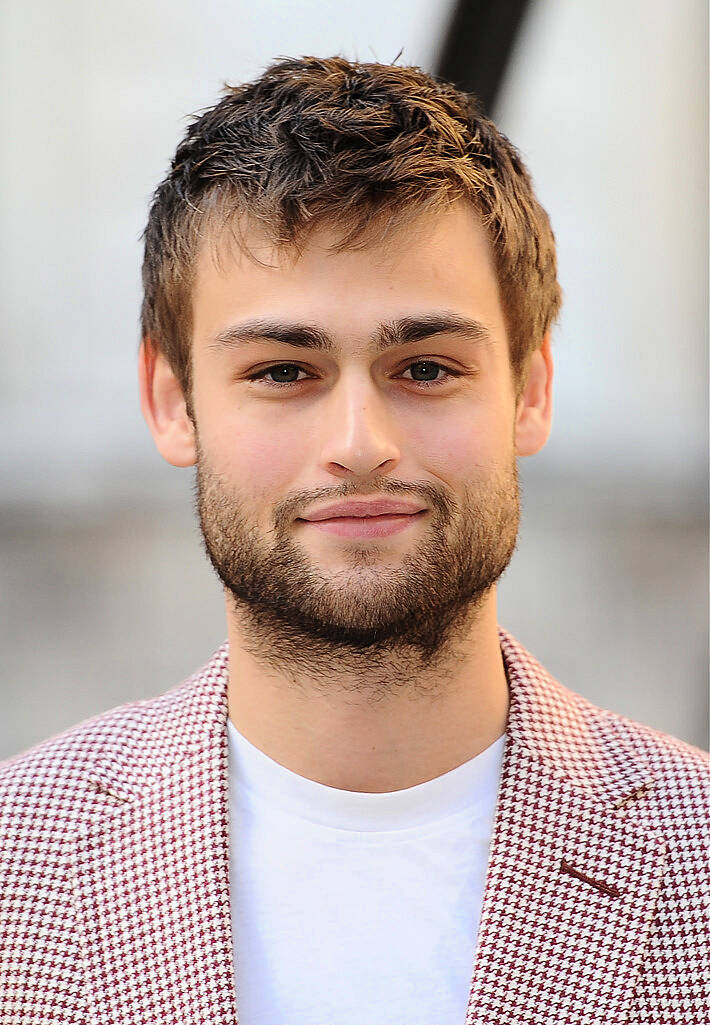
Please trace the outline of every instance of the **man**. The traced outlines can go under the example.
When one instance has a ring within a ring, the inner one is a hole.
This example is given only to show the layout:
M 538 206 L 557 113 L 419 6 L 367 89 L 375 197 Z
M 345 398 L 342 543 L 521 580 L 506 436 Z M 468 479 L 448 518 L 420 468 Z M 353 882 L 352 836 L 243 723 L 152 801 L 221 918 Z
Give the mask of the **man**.
M 702 751 L 588 702 L 559 683 L 496 621 L 496 583 L 512 558 L 520 523 L 517 458 L 539 452 L 551 431 L 553 367 L 549 335 L 560 305 L 553 234 L 517 152 L 467 96 L 413 68 L 308 58 L 276 62 L 256 82 L 235 88 L 191 125 L 153 201 L 145 237 L 140 387 L 143 412 L 161 455 L 175 466 L 196 466 L 196 503 L 206 551 L 224 588 L 229 639 L 195 675 L 159 698 L 115 708 L 3 764 L 2 1023 L 179 1023 L 430 1025 L 434 1023 L 700 1023 L 708 1013 L 705 928 L 707 759 Z

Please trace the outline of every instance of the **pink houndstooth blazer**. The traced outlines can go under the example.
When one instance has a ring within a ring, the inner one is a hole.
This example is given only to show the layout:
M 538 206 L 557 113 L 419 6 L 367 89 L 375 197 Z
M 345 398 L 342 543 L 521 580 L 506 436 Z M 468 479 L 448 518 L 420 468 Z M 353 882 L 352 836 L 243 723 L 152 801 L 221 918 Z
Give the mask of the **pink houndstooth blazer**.
M 158 698 L 127 704 L 85 722 L 0 765 L 0 1025 L 238 1025 L 239 994 L 235 993 L 228 876 L 227 679 L 228 645 L 223 645 L 200 672 Z M 510 684 L 510 714 L 466 1025 L 705 1025 L 710 1018 L 708 942 L 708 757 L 697 748 L 596 706 L 559 684 L 509 633 L 498 628 Z

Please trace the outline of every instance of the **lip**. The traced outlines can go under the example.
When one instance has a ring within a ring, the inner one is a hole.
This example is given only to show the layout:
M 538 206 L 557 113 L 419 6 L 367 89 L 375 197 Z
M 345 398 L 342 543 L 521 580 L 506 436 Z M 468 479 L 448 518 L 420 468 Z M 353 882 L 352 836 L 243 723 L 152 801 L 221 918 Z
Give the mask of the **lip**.
M 319 520 L 308 521 L 304 519 L 304 523 L 319 531 L 352 538 L 367 538 L 387 536 L 404 530 L 427 514 L 425 509 L 414 513 L 358 517 L 348 517 L 340 516 Z
M 386 516 L 403 515 L 410 516 L 425 510 L 419 505 L 415 505 L 409 502 L 384 499 L 370 501 L 343 501 L 326 506 L 302 518 L 307 521 L 314 522 L 339 518 L 374 518 Z

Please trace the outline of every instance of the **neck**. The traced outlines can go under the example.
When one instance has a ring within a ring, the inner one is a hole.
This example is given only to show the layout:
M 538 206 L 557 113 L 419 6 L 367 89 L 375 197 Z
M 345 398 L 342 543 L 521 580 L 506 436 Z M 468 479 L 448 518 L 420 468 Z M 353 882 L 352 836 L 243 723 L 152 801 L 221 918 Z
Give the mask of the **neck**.
M 352 670 L 343 659 L 335 660 L 325 681 L 320 667 L 285 656 L 283 674 L 274 668 L 274 660 L 262 660 L 236 609 L 228 607 L 229 667 L 228 698 L 230 720 L 243 736 L 272 759 L 301 776 L 335 788 L 361 792 L 389 792 L 414 786 L 446 773 L 479 754 L 505 733 L 508 710 L 508 688 L 498 635 L 494 588 L 486 604 L 478 609 L 475 618 L 453 649 L 437 661 L 436 670 L 413 669 L 399 651 L 390 661 L 378 656 L 375 668 Z

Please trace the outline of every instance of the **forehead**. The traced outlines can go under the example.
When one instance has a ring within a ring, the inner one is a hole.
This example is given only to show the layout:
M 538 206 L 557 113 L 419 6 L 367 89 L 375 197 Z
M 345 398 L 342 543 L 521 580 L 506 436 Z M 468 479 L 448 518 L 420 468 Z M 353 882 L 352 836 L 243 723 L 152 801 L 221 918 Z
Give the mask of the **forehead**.
M 193 295 L 193 323 L 195 343 L 203 343 L 238 320 L 279 318 L 320 324 L 332 336 L 372 336 L 375 323 L 447 310 L 451 315 L 483 323 L 491 335 L 506 338 L 492 248 L 480 218 L 468 203 L 458 202 L 443 212 L 421 214 L 380 241 L 338 251 L 344 232 L 330 223 L 316 227 L 299 248 L 278 246 L 253 224 L 243 223 L 203 243 L 197 256 Z
M 350 222 L 318 221 L 293 242 L 276 242 L 270 232 L 260 226 L 254 218 L 221 212 L 223 208 L 215 207 L 216 218 L 209 215 L 197 230 L 202 239 L 197 245 L 196 262 L 199 272 L 225 271 L 236 266 L 245 271 L 250 265 L 288 272 L 303 262 L 304 255 L 356 257 L 364 253 L 368 261 L 379 264 L 396 263 L 404 251 L 438 249 L 459 245 L 473 250 L 480 256 L 493 262 L 492 248 L 480 215 L 467 200 L 457 200 L 444 209 L 426 210 L 408 216 L 407 220 L 388 223 L 386 211 L 374 217 L 365 234 L 356 238 L 347 245 Z

